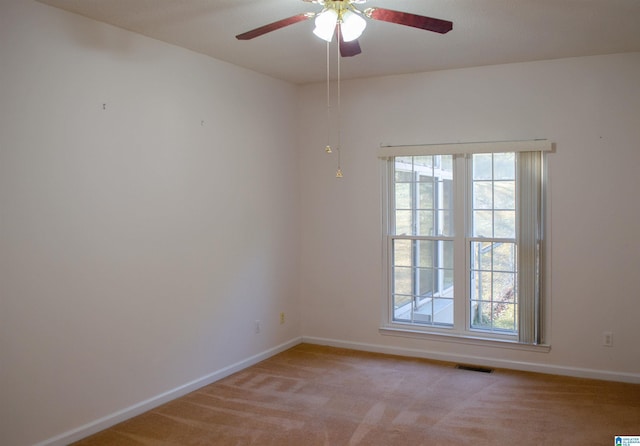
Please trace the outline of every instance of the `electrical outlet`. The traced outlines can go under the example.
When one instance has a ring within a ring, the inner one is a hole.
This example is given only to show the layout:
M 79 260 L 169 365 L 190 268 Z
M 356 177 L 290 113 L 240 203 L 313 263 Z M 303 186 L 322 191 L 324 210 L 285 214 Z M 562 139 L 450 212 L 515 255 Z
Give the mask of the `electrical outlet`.
M 613 345 L 613 333 L 610 331 L 604 331 L 602 335 L 602 345 L 608 347 L 612 347 Z
M 260 322 L 260 320 L 256 320 L 255 323 L 255 332 L 256 334 L 260 333 L 261 329 Z
M 284 324 L 285 322 L 285 314 L 286 313 L 282 312 L 280 314 L 280 324 Z

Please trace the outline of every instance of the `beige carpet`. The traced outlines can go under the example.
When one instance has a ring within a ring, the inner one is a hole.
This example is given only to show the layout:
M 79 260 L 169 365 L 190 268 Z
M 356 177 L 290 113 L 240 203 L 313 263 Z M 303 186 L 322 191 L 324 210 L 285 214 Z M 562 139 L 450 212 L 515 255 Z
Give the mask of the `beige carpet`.
M 456 369 L 452 364 L 302 344 L 254 366 L 86 439 L 75 445 L 176 445 L 337 446 L 341 445 L 384 446 L 411 445 L 536 445 L 614 445 L 614 435 L 640 435 L 640 385 L 618 383 L 498 370 L 490 374 Z

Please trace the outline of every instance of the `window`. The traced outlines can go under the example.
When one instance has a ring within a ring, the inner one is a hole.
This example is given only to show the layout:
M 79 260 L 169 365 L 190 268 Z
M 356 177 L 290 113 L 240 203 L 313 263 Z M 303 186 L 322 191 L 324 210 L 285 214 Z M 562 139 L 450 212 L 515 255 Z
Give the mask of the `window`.
M 545 141 L 381 148 L 381 157 L 385 160 L 384 241 L 386 262 L 385 311 L 384 328 L 508 341 L 529 344 L 541 344 L 541 275 L 543 203 L 543 151 L 550 150 L 551 145 Z

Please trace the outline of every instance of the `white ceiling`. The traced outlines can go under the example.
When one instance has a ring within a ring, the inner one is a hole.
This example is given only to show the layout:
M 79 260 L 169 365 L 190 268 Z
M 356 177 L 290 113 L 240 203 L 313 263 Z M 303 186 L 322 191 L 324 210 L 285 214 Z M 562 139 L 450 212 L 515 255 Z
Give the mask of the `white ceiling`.
M 362 54 L 341 60 L 342 78 L 356 78 L 578 56 L 640 51 L 640 0 L 370 0 L 360 8 L 379 7 L 450 20 L 455 24 L 453 30 L 444 35 L 389 23 L 370 20 L 360 42 Z M 237 41 L 235 35 L 272 22 L 304 12 L 319 12 L 320 6 L 300 0 L 37 0 L 45 3 L 251 69 L 278 78 L 296 83 L 318 82 L 326 79 L 326 43 L 312 34 L 313 20 L 301 22 L 248 41 Z

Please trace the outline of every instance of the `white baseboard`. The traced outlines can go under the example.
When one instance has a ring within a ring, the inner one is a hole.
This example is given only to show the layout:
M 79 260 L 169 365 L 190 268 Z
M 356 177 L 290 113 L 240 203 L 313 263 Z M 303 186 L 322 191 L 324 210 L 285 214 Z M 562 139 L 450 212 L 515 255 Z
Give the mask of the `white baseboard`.
M 241 361 L 158 395 L 121 410 L 39 443 L 33 446 L 64 446 L 101 431 L 121 422 L 150 410 L 172 400 L 180 397 L 244 369 L 290 348 L 302 342 L 302 338 L 298 337 Z
M 474 356 L 470 356 L 423 350 L 362 343 L 315 337 L 303 337 L 302 342 L 364 351 L 414 357 L 459 363 L 472 364 L 482 366 L 550 374 L 602 380 L 632 383 L 636 384 L 640 383 L 640 374 L 561 366 L 530 362 L 515 361 Z

